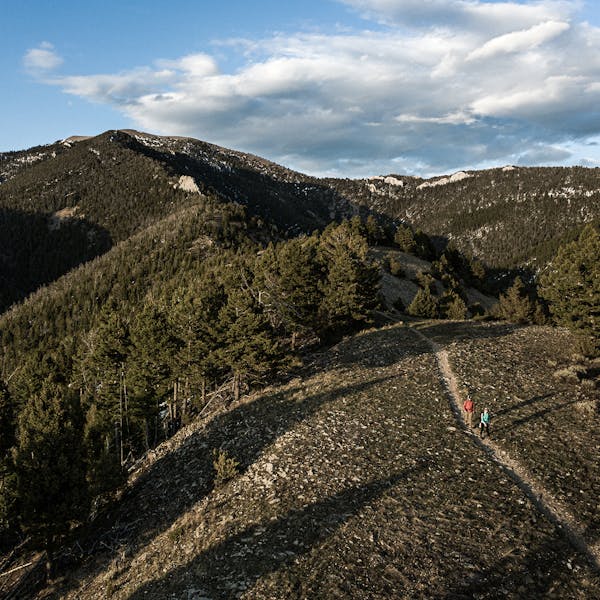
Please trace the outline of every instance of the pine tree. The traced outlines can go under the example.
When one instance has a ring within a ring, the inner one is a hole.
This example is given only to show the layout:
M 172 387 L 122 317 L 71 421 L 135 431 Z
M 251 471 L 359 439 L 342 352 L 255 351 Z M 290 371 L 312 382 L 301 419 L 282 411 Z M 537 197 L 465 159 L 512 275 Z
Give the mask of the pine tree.
M 600 352 L 600 226 L 590 224 L 584 228 L 578 239 L 561 247 L 556 256 L 540 280 L 540 295 L 547 300 L 551 314 L 556 322 L 569 328 L 585 339 L 585 345 L 591 355 Z
M 85 434 L 86 451 L 89 459 L 90 483 L 94 489 L 110 488 L 112 482 L 119 479 L 121 467 L 125 458 L 126 438 L 128 409 L 125 383 L 126 365 L 131 349 L 131 343 L 128 324 L 116 306 L 109 306 L 104 310 L 97 328 L 84 337 L 77 361 L 77 372 L 76 381 L 80 387 L 84 401 L 84 407 L 88 415 L 86 419 Z M 96 480 L 94 474 L 108 474 L 110 464 L 116 470 L 109 483 Z
M 291 346 L 293 351 L 298 335 L 314 332 L 318 311 L 321 300 L 320 284 L 322 277 L 322 271 L 317 261 L 317 238 L 313 236 L 293 239 L 274 246 L 270 245 L 261 256 L 256 266 L 253 287 L 261 304 L 275 329 L 282 328 L 291 338 Z
M 508 290 L 506 294 L 500 296 L 496 311 L 501 318 L 511 322 L 523 324 L 532 323 L 535 312 L 535 304 L 529 296 L 521 278 L 517 277 L 512 285 Z
M 440 300 L 440 311 L 443 317 L 453 320 L 463 320 L 467 318 L 468 314 L 468 310 L 465 301 L 455 292 L 450 290 L 444 294 Z
M 416 252 L 417 246 L 413 232 L 409 226 L 401 223 L 398 226 L 394 235 L 394 242 L 397 244 L 401 251 L 412 254 Z
M 87 513 L 88 497 L 85 477 L 84 454 L 82 444 L 82 418 L 78 399 L 66 389 L 48 379 L 40 392 L 29 399 L 19 416 L 16 458 L 17 488 L 22 525 L 29 533 L 44 544 L 51 562 L 58 535 L 68 530 L 70 523 L 77 520 Z
M 353 233 L 346 223 L 336 227 L 326 229 L 321 237 L 320 250 L 321 261 L 327 268 L 327 277 L 321 287 L 323 295 L 320 311 L 325 330 L 335 333 L 339 333 L 350 327 L 367 323 L 370 319 L 372 311 L 379 306 L 379 269 L 370 263 L 367 257 L 368 246 L 364 238 Z
M 417 292 L 411 303 L 407 309 L 408 314 L 419 317 L 428 318 L 436 318 L 438 313 L 438 308 L 437 301 L 428 288 L 420 288 Z
M 176 359 L 176 375 L 183 380 L 186 397 L 197 398 L 200 404 L 204 405 L 208 380 L 218 375 L 218 360 L 217 353 L 222 341 L 219 339 L 218 322 L 219 312 L 227 300 L 223 286 L 211 272 L 197 278 L 185 288 L 178 288 L 172 297 L 169 308 L 169 319 L 173 326 L 175 334 L 181 343 Z
M 158 430 L 159 408 L 162 402 L 168 399 L 176 381 L 174 376 L 175 362 L 181 344 L 174 336 L 165 314 L 153 302 L 148 302 L 132 321 L 129 332 L 131 343 L 125 371 L 124 382 L 126 386 L 123 390 L 125 422 L 123 436 L 127 444 L 127 450 L 137 454 L 153 445 L 158 441 L 153 433 Z M 175 399 L 169 403 L 170 423 L 178 423 L 181 417 Z
M 229 291 L 227 302 L 219 312 L 219 327 L 223 340 L 223 345 L 219 352 L 222 362 L 230 371 L 233 377 L 233 392 L 234 400 L 239 399 L 241 388 L 244 381 L 255 382 L 262 382 L 264 377 L 274 372 L 284 359 L 284 354 L 280 344 L 273 332 L 267 318 L 257 300 L 248 288 L 242 286 Z
M 379 243 L 385 239 L 385 234 L 382 228 L 374 216 L 371 213 L 367 218 L 365 224 L 365 232 L 367 240 L 370 245 L 375 245 Z

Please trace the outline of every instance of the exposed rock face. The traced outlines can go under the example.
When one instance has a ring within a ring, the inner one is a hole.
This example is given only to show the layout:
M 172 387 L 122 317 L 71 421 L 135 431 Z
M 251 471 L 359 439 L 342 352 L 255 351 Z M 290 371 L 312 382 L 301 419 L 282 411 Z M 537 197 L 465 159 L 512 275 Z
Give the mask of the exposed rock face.
M 432 181 L 427 181 L 417 186 L 417 189 L 422 189 L 430 187 L 435 187 L 449 184 L 458 182 L 473 177 L 473 175 L 462 171 L 458 171 L 460 172 L 455 173 L 449 177 L 446 177 Z
M 201 193 L 193 177 L 189 176 L 181 175 L 178 182 L 176 186 L 177 188 L 187 192 L 196 193 L 200 194 Z

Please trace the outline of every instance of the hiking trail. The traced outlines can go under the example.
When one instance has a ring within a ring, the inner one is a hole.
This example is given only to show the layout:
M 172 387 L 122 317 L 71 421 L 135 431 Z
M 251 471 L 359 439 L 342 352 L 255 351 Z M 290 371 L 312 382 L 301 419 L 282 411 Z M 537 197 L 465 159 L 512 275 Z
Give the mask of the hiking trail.
M 463 399 L 459 390 L 458 380 L 451 368 L 448 353 L 441 346 L 414 327 L 409 327 L 414 333 L 429 345 L 435 355 L 445 385 L 452 410 L 457 421 L 463 431 L 471 438 L 474 443 L 486 452 L 491 459 L 500 465 L 507 474 L 528 497 L 535 507 L 560 530 L 577 550 L 586 555 L 595 569 L 600 572 L 600 543 L 590 544 L 585 539 L 584 529 L 564 504 L 557 499 L 519 462 L 488 437 L 481 439 L 478 434 L 478 429 L 469 429 L 463 417 L 462 405 Z

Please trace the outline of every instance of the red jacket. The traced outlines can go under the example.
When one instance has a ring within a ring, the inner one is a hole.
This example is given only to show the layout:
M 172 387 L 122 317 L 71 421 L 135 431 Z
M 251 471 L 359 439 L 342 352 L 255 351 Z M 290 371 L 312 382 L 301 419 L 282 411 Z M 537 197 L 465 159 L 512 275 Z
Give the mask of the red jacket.
M 463 407 L 466 412 L 474 412 L 474 404 L 472 400 L 468 399 L 464 402 Z

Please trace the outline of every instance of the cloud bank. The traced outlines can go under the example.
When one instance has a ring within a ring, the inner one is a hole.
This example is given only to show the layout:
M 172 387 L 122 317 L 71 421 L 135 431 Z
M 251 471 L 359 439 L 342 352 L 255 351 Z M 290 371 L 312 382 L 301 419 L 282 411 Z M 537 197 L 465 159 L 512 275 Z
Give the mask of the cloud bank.
M 223 72 L 214 57 L 206 53 L 187 55 L 174 60 L 157 59 L 153 64 L 118 73 L 65 76 L 57 72 L 62 61 L 49 44 L 27 51 L 23 63 L 43 81 L 90 102 L 109 104 L 129 117 L 137 128 L 169 135 L 188 135 L 229 147 L 254 152 L 291 167 L 318 175 L 360 176 L 391 172 L 429 174 L 508 163 L 543 164 L 584 160 L 575 154 L 577 145 L 592 141 L 600 132 L 600 30 L 577 20 L 577 1 L 487 2 L 472 0 L 344 0 L 345 4 L 365 17 L 365 30 L 331 34 L 302 32 L 260 40 L 243 40 L 244 65 L 235 72 Z M 240 40 L 220 45 L 219 51 L 240 52 Z

